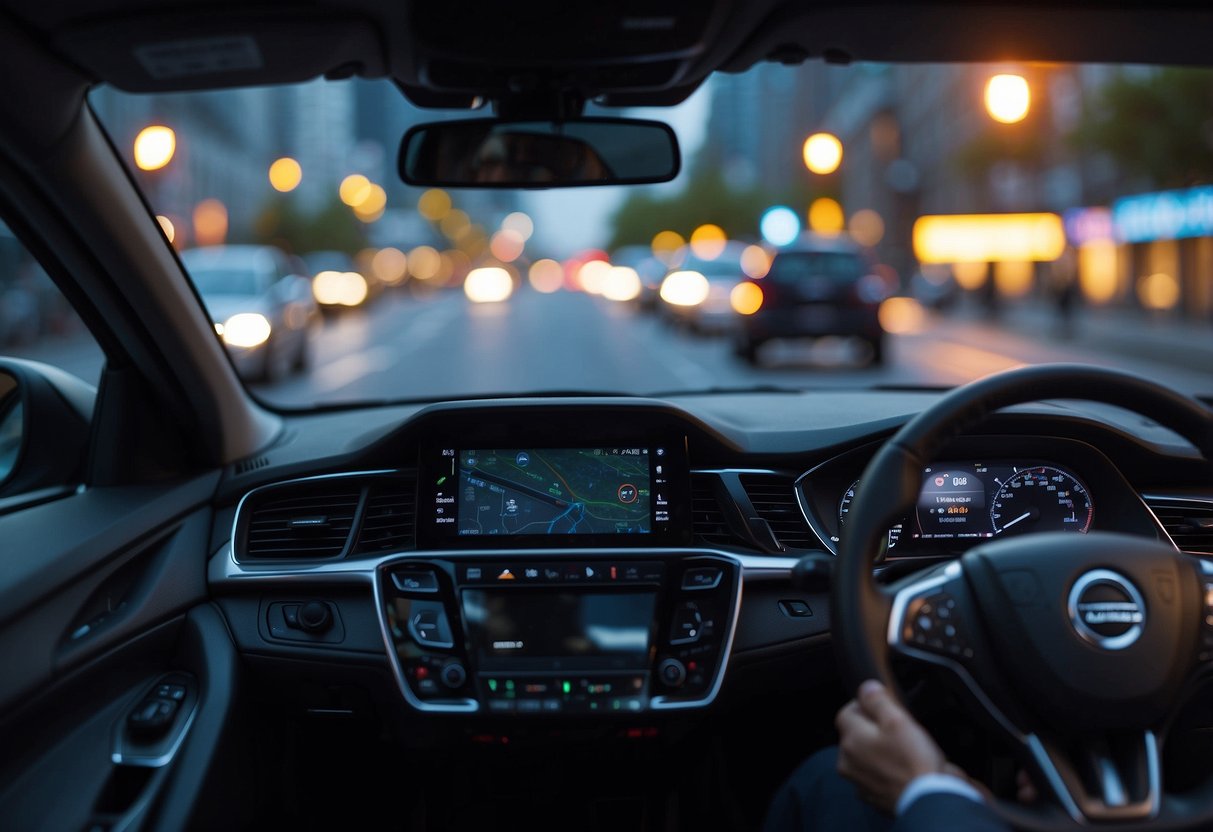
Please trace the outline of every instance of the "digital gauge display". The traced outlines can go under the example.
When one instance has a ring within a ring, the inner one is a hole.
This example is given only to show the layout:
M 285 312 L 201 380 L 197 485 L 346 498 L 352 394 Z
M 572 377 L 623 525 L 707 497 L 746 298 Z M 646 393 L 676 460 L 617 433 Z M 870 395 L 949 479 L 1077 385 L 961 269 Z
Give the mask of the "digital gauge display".
M 888 531 L 888 548 L 892 549 L 907 537 L 920 540 L 952 540 L 992 538 L 1036 532 L 1053 531 L 1085 533 L 1089 530 L 1093 517 L 1093 503 L 1087 488 L 1075 474 L 1053 465 L 1033 463 L 1019 464 L 1007 462 L 983 463 L 936 463 L 924 469 L 922 483 L 913 517 Z M 842 495 L 838 508 L 839 530 L 844 526 L 860 483 L 856 481 Z

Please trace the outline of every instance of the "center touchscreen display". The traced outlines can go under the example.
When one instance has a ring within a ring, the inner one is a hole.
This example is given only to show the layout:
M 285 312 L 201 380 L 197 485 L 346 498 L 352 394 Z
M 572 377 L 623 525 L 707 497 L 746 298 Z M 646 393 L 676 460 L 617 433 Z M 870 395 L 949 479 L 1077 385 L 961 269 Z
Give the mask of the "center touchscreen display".
M 468 449 L 442 450 L 447 466 L 436 477 L 434 525 L 441 534 L 463 537 L 495 536 L 648 535 L 669 525 L 671 499 L 666 448 L 632 447 Z
M 463 613 L 466 627 L 481 670 L 509 669 L 514 670 L 609 669 L 616 670 L 644 669 L 648 667 L 651 629 L 655 610 L 656 592 L 611 592 L 607 593 L 537 592 L 465 589 L 462 594 Z

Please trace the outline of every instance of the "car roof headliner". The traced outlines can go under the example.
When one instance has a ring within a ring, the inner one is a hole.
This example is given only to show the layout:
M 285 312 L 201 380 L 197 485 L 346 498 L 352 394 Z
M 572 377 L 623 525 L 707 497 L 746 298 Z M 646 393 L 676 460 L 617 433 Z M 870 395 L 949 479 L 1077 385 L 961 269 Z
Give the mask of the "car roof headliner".
M 609 106 L 668 105 L 682 101 L 714 71 L 739 72 L 765 59 L 793 63 L 804 60 L 908 62 L 1027 61 L 1138 63 L 1203 65 L 1213 63 L 1207 35 L 1213 30 L 1213 10 L 1204 2 L 1019 2 L 1014 5 L 953 0 L 872 3 L 811 0 L 628 0 L 607 4 L 569 3 L 565 0 L 475 0 L 447 3 L 372 0 L 242 3 L 138 0 L 0 0 L 1 25 L 14 25 L 93 79 L 133 91 L 163 91 L 296 82 L 320 76 L 392 77 L 421 106 L 468 107 L 476 96 L 494 98 L 524 90 L 566 89 Z

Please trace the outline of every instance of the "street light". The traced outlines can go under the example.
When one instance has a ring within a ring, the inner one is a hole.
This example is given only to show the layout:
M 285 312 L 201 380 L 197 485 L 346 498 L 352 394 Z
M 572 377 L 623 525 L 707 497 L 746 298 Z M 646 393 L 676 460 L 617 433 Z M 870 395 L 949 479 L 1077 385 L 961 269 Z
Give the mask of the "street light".
M 1025 78 L 1015 74 L 999 74 L 990 78 L 985 88 L 984 100 L 989 115 L 996 121 L 1007 124 L 1021 122 L 1029 112 L 1031 97 L 1029 86 Z
M 171 128 L 161 125 L 151 125 L 140 131 L 135 138 L 133 148 L 135 164 L 142 170 L 153 171 L 165 167 L 171 160 L 175 152 L 176 144 L 175 132 Z
M 292 191 L 300 184 L 302 177 L 301 165 L 294 159 L 290 157 L 283 157 L 274 161 L 269 167 L 268 176 L 272 187 L 279 192 L 286 193 Z
M 808 137 L 803 146 L 803 154 L 805 165 L 811 172 L 821 175 L 826 175 L 832 173 L 838 169 L 841 163 L 843 154 L 843 147 L 841 141 L 835 136 L 829 133 L 817 133 Z

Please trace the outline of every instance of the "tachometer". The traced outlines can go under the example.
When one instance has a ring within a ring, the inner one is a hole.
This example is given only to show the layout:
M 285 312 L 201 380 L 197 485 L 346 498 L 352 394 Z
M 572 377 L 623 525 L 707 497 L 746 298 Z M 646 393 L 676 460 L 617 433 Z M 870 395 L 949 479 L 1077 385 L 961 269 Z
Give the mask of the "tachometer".
M 1086 488 L 1074 475 L 1057 468 L 1046 466 L 1035 466 L 1017 471 L 1001 484 L 991 504 L 991 523 L 995 535 L 1044 531 L 1063 531 L 1084 533 L 1089 529 L 1093 514 L 1093 506 Z
M 838 511 L 839 527 L 840 532 L 844 525 L 859 484 L 857 479 L 843 494 L 840 500 Z M 888 533 L 888 549 L 895 548 L 900 536 L 903 525 L 898 524 L 890 529 Z

